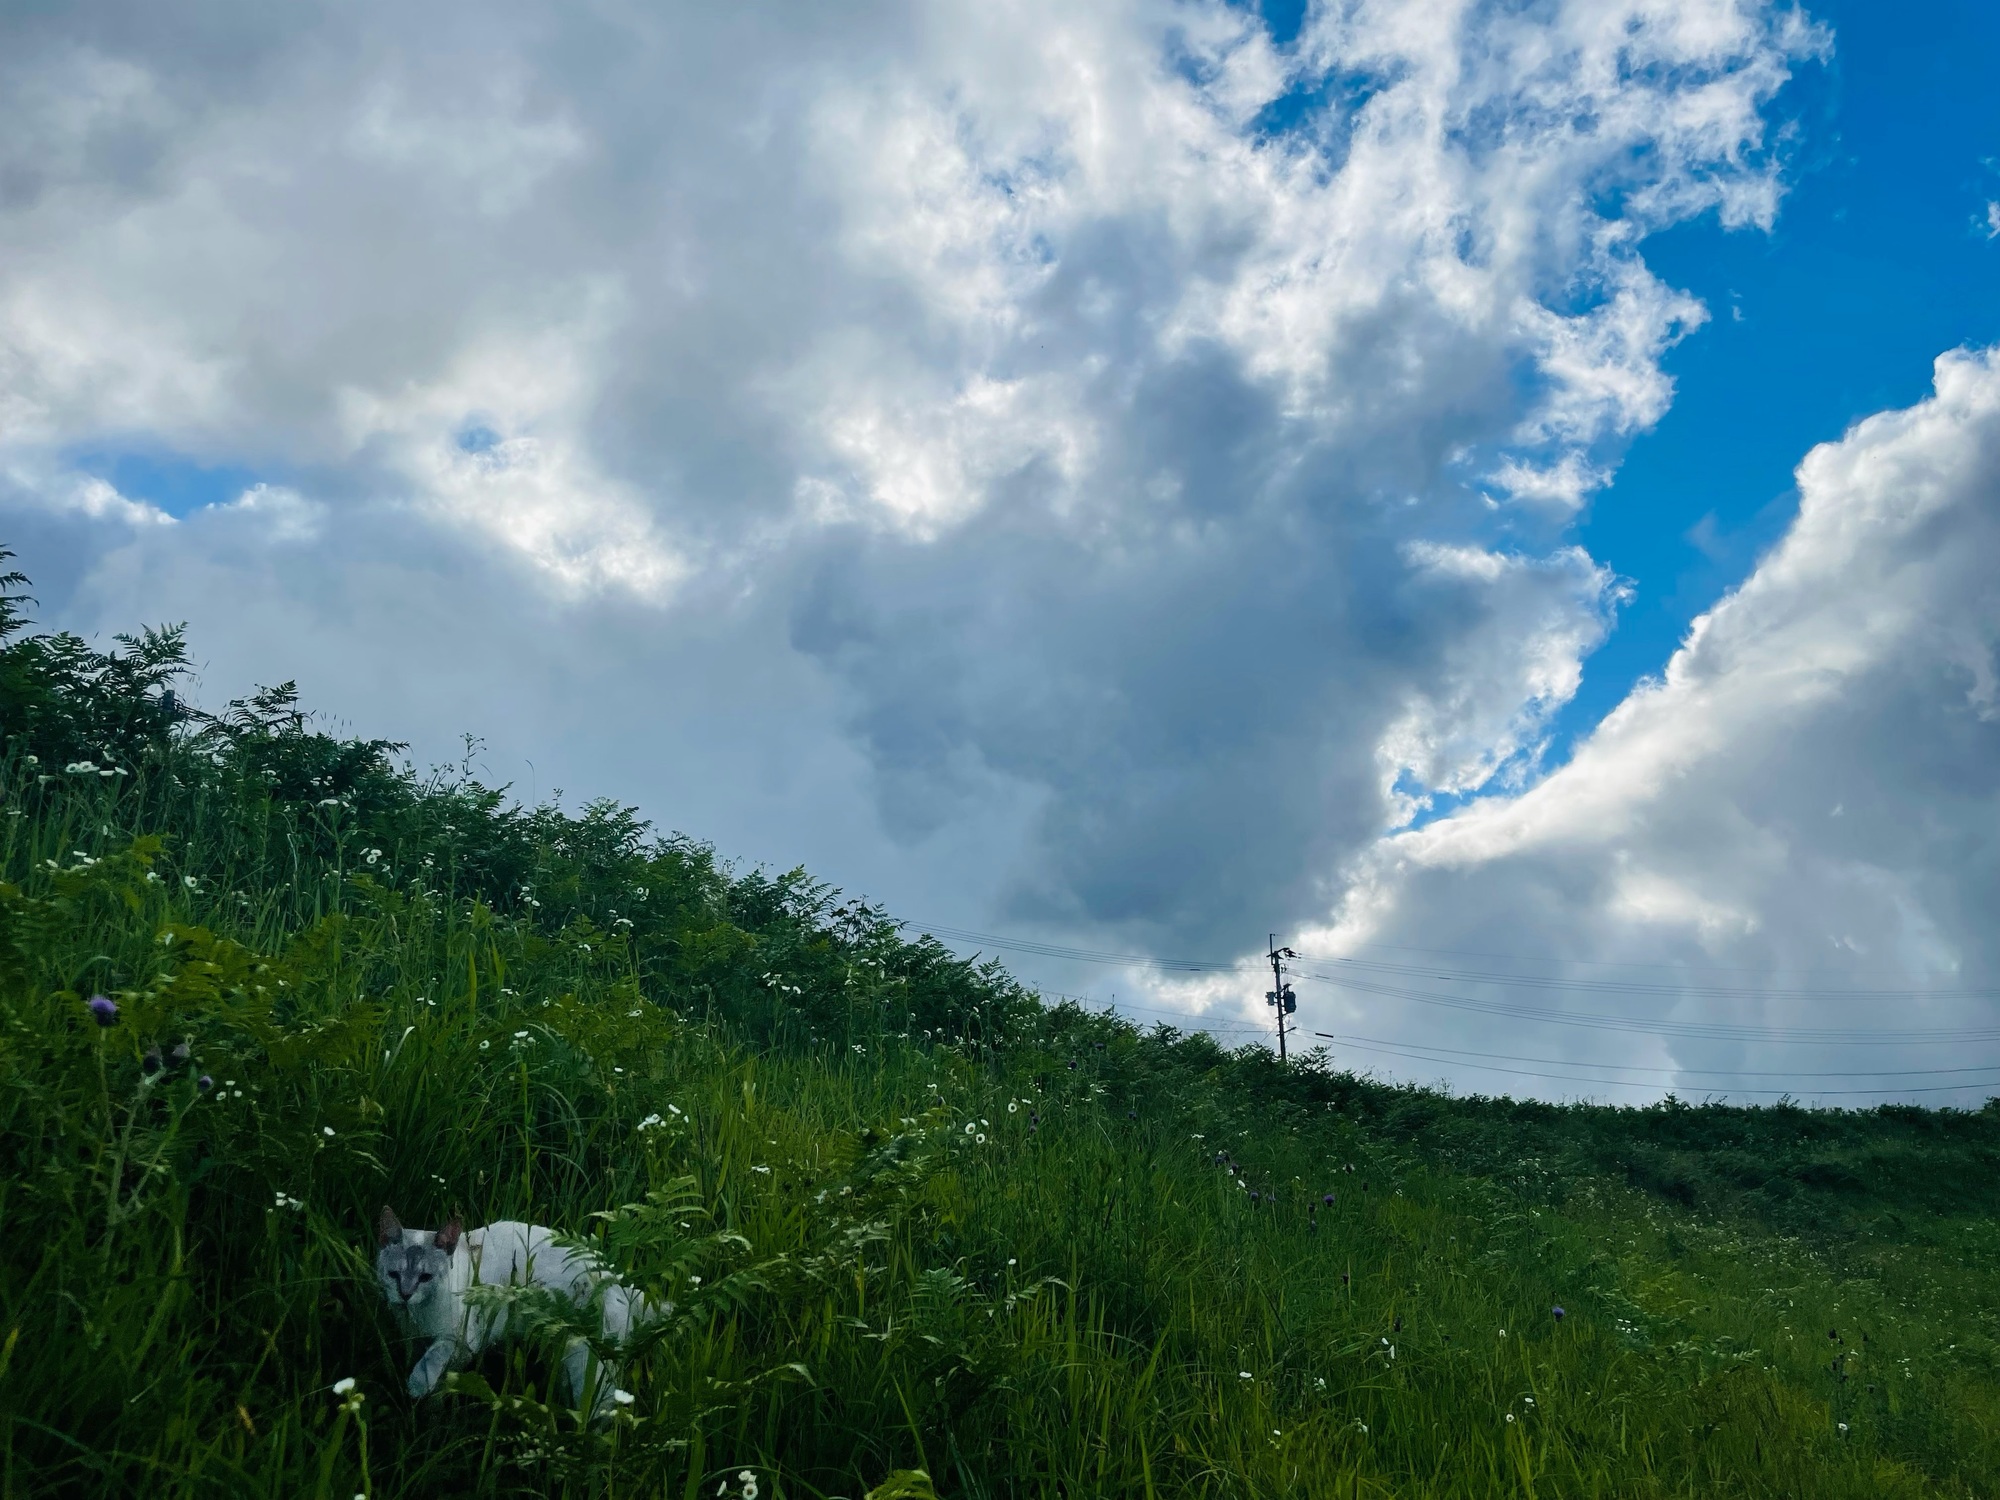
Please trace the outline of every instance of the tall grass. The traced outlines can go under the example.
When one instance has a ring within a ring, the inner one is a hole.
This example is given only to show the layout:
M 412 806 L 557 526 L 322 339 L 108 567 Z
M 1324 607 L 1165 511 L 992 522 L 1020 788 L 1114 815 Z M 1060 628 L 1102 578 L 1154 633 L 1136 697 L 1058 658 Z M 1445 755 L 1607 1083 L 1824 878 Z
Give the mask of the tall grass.
M 2000 1113 L 1560 1110 L 1386 1088 L 1333 1070 L 1037 1004 L 995 968 L 973 968 L 799 875 L 736 874 L 690 840 L 656 838 L 625 809 L 518 809 L 458 772 L 423 779 L 392 769 L 389 746 L 315 736 L 282 692 L 199 722 L 114 674 L 107 690 L 147 702 L 76 725 L 53 710 L 11 734 L 0 768 L 0 1495 L 981 1496 L 1982 1495 L 2000 1484 L 1992 1180 Z M 551 1397 L 550 1336 L 490 1352 L 452 1390 L 412 1404 L 401 1388 L 413 1359 L 373 1285 L 371 1224 L 386 1201 L 410 1224 L 525 1218 L 592 1240 L 675 1312 L 621 1374 L 636 1401 L 596 1429 Z

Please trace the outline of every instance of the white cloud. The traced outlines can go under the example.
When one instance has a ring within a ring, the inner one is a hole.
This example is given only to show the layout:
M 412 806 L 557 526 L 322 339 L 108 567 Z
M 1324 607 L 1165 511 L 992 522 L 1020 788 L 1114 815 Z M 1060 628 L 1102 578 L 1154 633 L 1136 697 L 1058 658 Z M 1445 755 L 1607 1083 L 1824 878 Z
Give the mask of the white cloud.
M 0 162 L 0 450 L 22 514 L 76 451 L 132 444 L 267 476 L 317 542 L 288 549 L 264 498 L 145 532 L 66 514 L 35 532 L 70 622 L 122 629 L 138 615 L 189 617 L 218 692 L 295 674 L 358 724 L 438 752 L 468 727 L 572 790 L 619 791 L 749 857 L 809 858 L 827 875 L 938 915 L 1119 930 L 1128 942 L 1231 943 L 1275 912 L 1322 909 L 1338 871 L 1433 800 L 1531 780 L 1544 727 L 1606 629 L 1621 586 L 1561 532 L 1673 395 L 1660 359 L 1705 313 L 1645 266 L 1644 235 L 1694 213 L 1768 224 L 1780 196 L 1766 116 L 1790 68 L 1825 44 L 1794 12 L 1746 0 L 1576 0 L 1530 8 L 1383 0 L 1314 8 L 1295 46 L 1279 47 L 1247 7 L 1159 0 L 582 9 L 521 1 L 289 11 L 0 22 L 0 83 L 19 104 Z
M 1380 955 L 1379 943 L 1527 957 L 1535 974 L 1657 984 L 1655 996 L 1572 995 L 1557 1008 L 1858 1032 L 1987 1025 L 1991 1001 L 1950 998 L 2000 964 L 1989 913 L 2000 888 L 2000 717 L 1993 706 L 2000 598 L 1990 559 L 2000 554 L 2000 354 L 1956 352 L 1938 359 L 1935 396 L 1908 410 L 1879 414 L 1809 454 L 1799 468 L 1800 513 L 1789 532 L 1742 586 L 1698 621 L 1661 679 L 1638 688 L 1555 773 L 1520 795 L 1486 798 L 1425 827 L 1392 836 L 1358 862 L 1338 922 L 1311 939 L 1314 952 Z M 1712 1041 L 1670 1044 L 1678 1068 L 1859 1070 L 1863 1076 L 1798 1091 L 1876 1086 L 1915 1089 L 1940 1080 L 1897 1074 L 2000 1059 L 1998 1047 L 1749 1047 Z M 1584 1046 L 1561 1027 L 1466 1020 L 1475 1044 L 1500 1036 L 1600 1063 L 1630 1059 L 1625 1049 Z M 1362 1011 L 1407 1039 L 1440 1033 L 1400 1007 Z M 1843 1000 L 1815 992 L 1843 989 L 1934 992 L 1931 998 Z M 1435 988 L 1518 1003 L 1522 992 L 1490 984 Z M 1432 965 L 1493 972 L 1491 961 L 1431 959 Z M 1468 1085 L 1498 1088 L 1507 1081 L 1459 1069 Z M 1689 1072 L 1683 1088 L 1721 1088 L 1719 1080 Z

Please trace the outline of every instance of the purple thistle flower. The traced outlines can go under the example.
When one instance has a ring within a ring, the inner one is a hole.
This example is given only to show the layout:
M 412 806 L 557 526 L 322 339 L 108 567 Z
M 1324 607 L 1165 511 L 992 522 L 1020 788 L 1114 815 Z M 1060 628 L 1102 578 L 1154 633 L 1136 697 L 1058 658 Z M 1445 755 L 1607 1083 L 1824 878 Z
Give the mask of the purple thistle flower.
M 163 1065 L 162 1055 L 158 1047 L 154 1046 L 148 1049 L 142 1058 L 142 1072 L 149 1077 L 159 1072 Z
M 184 1041 L 176 1046 L 169 1055 L 171 1064 L 176 1067 L 183 1066 L 190 1060 L 191 1052 L 189 1044 Z
M 1552 1313 L 1555 1320 L 1559 1322 L 1566 1316 L 1565 1310 L 1561 1305 L 1557 1305 L 1552 1308 Z
M 1249 1197 L 1250 1202 L 1254 1207 L 1260 1200 L 1260 1193 L 1256 1190 L 1251 1190 Z
M 1136 1110 L 1128 1110 L 1128 1119 L 1136 1121 L 1138 1117 Z
M 119 1015 L 119 1006 L 109 998 L 101 994 L 92 996 L 85 1004 L 100 1027 L 110 1027 L 118 1023 Z
M 1323 1205 L 1331 1207 L 1336 1203 L 1336 1194 L 1329 1192 L 1323 1195 L 1322 1201 Z
M 210 1075 L 203 1074 L 196 1081 L 196 1085 L 199 1092 L 206 1093 L 214 1089 L 214 1081 Z

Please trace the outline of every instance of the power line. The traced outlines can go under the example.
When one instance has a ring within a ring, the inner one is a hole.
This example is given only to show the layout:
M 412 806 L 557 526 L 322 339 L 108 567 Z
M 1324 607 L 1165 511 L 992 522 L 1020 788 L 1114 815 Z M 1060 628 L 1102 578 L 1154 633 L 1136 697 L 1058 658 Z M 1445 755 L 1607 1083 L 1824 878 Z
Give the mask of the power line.
M 1647 1089 L 1659 1086 L 1641 1081 L 1547 1073 L 1479 1063 L 1458 1063 L 1396 1048 L 1360 1045 L 1358 1049 L 1443 1065 L 1469 1067 L 1479 1071 L 1564 1082 Z M 1820 1098 L 1923 1094 L 1992 1087 L 1991 1082 L 1894 1088 L 1811 1091 L 1811 1097 Z M 1726 1088 L 1710 1092 L 1784 1097 L 1794 1095 L 1797 1091 L 1789 1089 L 1754 1088 Z
M 1699 986 L 1651 982 L 1500 973 L 1492 971 L 1394 963 L 1359 958 L 1332 956 L 1305 960 L 1363 972 L 1394 975 L 1404 978 L 1619 995 L 1745 999 L 1900 1000 L 1925 999 L 1989 999 L 2000 997 L 2000 985 L 1955 989 L 1917 988 L 1796 988 Z M 1072 961 L 1169 972 L 1245 973 L 1249 962 L 1155 957 L 1083 948 L 979 932 L 941 925 L 909 923 L 935 936 Z M 1632 967 L 1672 967 L 1646 963 Z M 1522 958 L 1520 962 L 1547 962 Z
M 1107 1001 L 1048 990 L 1037 990 L 1036 993 L 1046 999 L 1066 1000 L 1080 1005 L 1104 1008 L 1107 1013 L 1115 1014 L 1127 1011 L 1135 1011 L 1170 1017 L 1207 1027 L 1219 1026 L 1262 1034 L 1265 1028 L 1253 1022 L 1225 1017 L 1217 1017 L 1165 1007 L 1139 1005 L 1115 998 Z
M 1750 1078 L 1767 1077 L 1790 1078 L 1878 1078 L 1942 1076 L 1969 1073 L 2000 1073 L 2000 1063 L 1950 1068 L 1891 1070 L 1878 1069 L 1813 1072 L 1673 1068 L 1623 1064 L 1598 1060 L 1580 1061 L 1523 1056 L 1457 1049 L 1430 1044 L 1315 1032 L 1318 1037 L 1350 1044 L 1373 1046 L 1388 1049 L 1405 1047 L 1462 1058 L 1486 1058 L 1561 1067 L 1587 1067 L 1672 1074 L 1677 1077 L 1693 1076 Z
M 1219 963 L 1214 961 L 1169 959 L 1077 948 L 1025 939 L 1011 938 L 940 925 L 908 921 L 900 925 L 917 928 L 934 936 L 964 943 L 975 943 L 1043 956 L 1093 963 L 1176 972 L 1241 972 L 1246 966 L 1240 962 Z
M 1713 1040 L 1757 1041 L 1784 1044 L 1843 1045 L 1937 1045 L 2000 1041 L 2000 1028 L 1872 1030 L 1754 1026 L 1720 1022 L 1678 1022 L 1667 1019 L 1579 1014 L 1409 989 L 1302 971 L 1298 977 L 1358 992 L 1410 1000 L 1429 1005 L 1515 1019 L 1629 1033 Z
M 1678 1021 L 1665 1018 L 1580 1014 L 1390 985 L 1362 975 L 1316 973 L 1300 970 L 1297 977 L 1363 993 L 1539 1023 L 1697 1039 L 1824 1045 L 1936 1045 L 2000 1041 L 2000 1027 L 1866 1030 L 1852 1028 L 1747 1026 L 1733 1023 Z M 1904 991 L 1703 990 L 1654 985 L 1621 988 L 1610 981 L 1546 980 L 1343 960 L 1317 960 L 1383 973 L 1564 992 L 1668 996 L 1703 999 L 1852 999 L 1889 1000 L 1977 998 L 2000 990 Z M 926 929 L 936 936 L 1062 959 L 1172 972 L 1222 972 L 1248 976 L 1244 965 L 1108 953 L 935 925 Z
M 1718 999 L 1788 999 L 1889 1001 L 1919 999 L 1990 999 L 2000 995 L 2000 986 L 1950 990 L 1926 989 L 1838 989 L 1752 988 L 1679 985 L 1650 982 L 1589 979 L 1555 976 L 1532 976 L 1387 963 L 1353 958 L 1312 959 L 1313 962 L 1339 964 L 1343 969 L 1457 983 L 1474 983 L 1569 992 L 1644 997 L 1680 997 L 1690 995 Z

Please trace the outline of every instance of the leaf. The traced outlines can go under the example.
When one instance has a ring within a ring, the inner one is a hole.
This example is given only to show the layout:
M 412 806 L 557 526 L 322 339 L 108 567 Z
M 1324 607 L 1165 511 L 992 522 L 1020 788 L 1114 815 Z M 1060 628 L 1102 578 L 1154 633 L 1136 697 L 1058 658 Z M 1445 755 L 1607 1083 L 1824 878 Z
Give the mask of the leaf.
M 472 1397 L 496 1408 L 502 1404 L 501 1399 L 484 1377 L 473 1371 L 457 1371 L 446 1374 L 443 1381 L 443 1389 L 448 1392 Z
M 927 1471 L 919 1469 L 894 1471 L 879 1485 L 867 1492 L 866 1500 L 939 1500 Z

